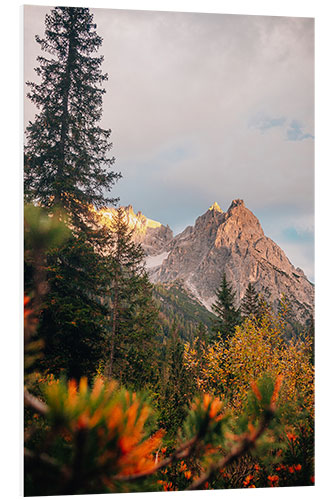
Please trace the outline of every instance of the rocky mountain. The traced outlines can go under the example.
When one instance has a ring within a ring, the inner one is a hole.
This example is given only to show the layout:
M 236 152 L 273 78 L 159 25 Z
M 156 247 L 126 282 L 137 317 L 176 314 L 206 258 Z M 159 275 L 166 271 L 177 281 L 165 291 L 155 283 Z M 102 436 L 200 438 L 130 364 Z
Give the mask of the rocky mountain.
M 166 246 L 173 240 L 173 233 L 169 226 L 165 226 L 158 222 L 144 216 L 140 211 L 136 214 L 133 209 L 132 204 L 123 208 L 126 220 L 130 228 L 134 230 L 133 235 L 134 241 L 141 244 L 147 255 L 152 256 L 163 253 Z M 112 218 L 117 210 L 114 208 L 108 208 L 99 212 L 106 220 Z
M 259 221 L 251 211 L 247 208 L 242 200 L 236 199 L 224 213 L 216 202 L 202 215 L 196 219 L 194 226 L 189 226 L 181 233 L 174 237 L 170 228 L 146 218 L 140 213 L 134 214 L 132 207 L 125 208 L 130 222 L 135 228 L 136 240 L 141 242 L 147 254 L 146 265 L 153 283 L 181 283 L 185 289 L 209 310 L 216 299 L 215 293 L 220 284 L 224 271 L 228 281 L 232 284 L 236 294 L 236 298 L 238 305 L 244 295 L 249 282 L 253 284 L 257 291 L 276 307 L 283 293 L 292 302 L 295 319 L 302 321 L 314 312 L 314 285 L 310 283 L 301 269 L 293 266 L 281 248 L 265 235 Z

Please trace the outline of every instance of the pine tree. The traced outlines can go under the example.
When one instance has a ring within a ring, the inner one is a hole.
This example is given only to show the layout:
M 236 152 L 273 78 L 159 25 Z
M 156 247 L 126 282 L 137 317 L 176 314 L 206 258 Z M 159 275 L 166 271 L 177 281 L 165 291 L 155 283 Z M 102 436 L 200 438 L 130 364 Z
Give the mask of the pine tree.
M 293 308 L 291 300 L 283 293 L 279 300 L 278 305 L 278 314 L 280 318 L 283 325 L 284 339 L 298 338 L 304 329 L 304 325 L 296 321 L 293 314 Z
M 107 308 L 102 304 L 101 299 L 105 292 L 104 283 L 101 278 L 103 270 L 101 261 L 91 245 L 87 244 L 84 233 L 77 237 L 71 236 L 62 247 L 48 253 L 47 280 L 49 290 L 45 298 L 38 328 L 39 336 L 45 341 L 44 355 L 40 363 L 40 370 L 50 372 L 57 376 L 61 374 L 78 380 L 83 376 L 87 376 L 91 379 L 95 376 L 100 362 L 105 353 L 106 323 Z
M 158 406 L 160 414 L 160 425 L 167 430 L 168 436 L 171 441 L 175 438 L 178 430 L 182 424 L 187 413 L 189 400 L 192 394 L 192 380 L 190 380 L 183 361 L 184 353 L 184 346 L 180 340 L 179 333 L 179 327 L 175 321 L 171 328 L 170 335 L 166 342 L 166 356 L 164 362 L 161 367 L 160 382 L 160 397 Z
M 156 378 L 158 361 L 156 353 L 159 348 L 157 344 L 157 324 L 158 310 L 152 296 L 152 286 L 148 279 L 146 272 L 142 275 L 134 276 L 128 281 L 125 292 L 122 295 L 122 301 L 120 305 L 119 326 L 116 336 L 114 372 L 117 378 L 124 383 L 135 390 L 142 389 L 144 386 L 151 385 Z
M 144 253 L 141 245 L 133 242 L 133 230 L 129 228 L 123 208 L 119 208 L 110 222 L 108 230 L 108 243 L 106 248 L 105 263 L 106 278 L 109 282 L 109 287 L 107 293 L 110 316 L 108 343 L 108 359 L 106 365 L 106 375 L 110 377 L 114 376 L 131 384 L 147 378 L 147 373 L 152 365 L 151 346 L 152 338 L 155 334 L 157 316 L 158 312 L 152 297 L 152 286 L 149 282 L 144 266 Z
M 241 310 L 244 316 L 247 317 L 253 316 L 255 318 L 259 319 L 260 309 L 260 302 L 259 295 L 256 291 L 252 283 L 249 283 L 244 297 L 243 297 L 241 306 Z
M 35 69 L 42 82 L 38 83 L 27 82 L 30 88 L 28 96 L 39 110 L 34 122 L 30 122 L 27 128 L 27 141 L 25 149 L 25 196 L 28 201 L 33 201 L 50 208 L 60 206 L 71 217 L 71 223 L 74 227 L 87 228 L 87 222 L 91 217 L 91 206 L 98 208 L 114 201 L 105 197 L 104 193 L 110 189 L 119 176 L 109 169 L 115 160 L 106 155 L 113 145 L 108 141 L 111 131 L 102 129 L 98 124 L 102 115 L 102 97 L 105 91 L 100 85 L 108 78 L 101 71 L 103 56 L 96 57 L 91 55 L 97 51 L 102 43 L 101 37 L 97 35 L 93 17 L 87 8 L 56 7 L 46 18 L 45 38 L 35 37 L 42 50 L 51 54 L 52 58 L 38 57 L 39 67 Z
M 39 66 L 36 70 L 40 83 L 27 82 L 31 90 L 28 96 L 38 109 L 34 122 L 30 122 L 27 128 L 25 155 L 25 200 L 37 203 L 59 217 L 67 220 L 73 235 L 61 246 L 48 253 L 45 265 L 49 289 L 44 302 L 37 334 L 45 341 L 44 367 L 56 373 L 62 371 L 68 376 L 92 375 L 104 353 L 105 313 L 100 300 L 105 285 L 101 258 L 102 232 L 96 229 L 93 207 L 98 208 L 114 200 L 106 198 L 105 193 L 120 176 L 109 169 L 115 160 L 107 155 L 112 146 L 109 140 L 111 130 L 103 130 L 98 124 L 102 115 L 102 97 L 105 91 L 101 86 L 108 76 L 101 73 L 102 56 L 93 56 L 103 41 L 97 34 L 89 9 L 82 8 L 57 7 L 45 18 L 45 38 L 35 37 L 42 50 L 51 54 L 50 58 L 38 57 Z
M 232 335 L 236 326 L 240 323 L 241 318 L 239 309 L 235 308 L 235 293 L 232 289 L 232 286 L 228 284 L 225 273 L 224 272 L 222 279 L 221 284 L 216 293 L 217 298 L 216 302 L 212 306 L 213 312 L 218 316 L 212 329 L 216 333 L 220 333 L 223 339 L 226 339 Z

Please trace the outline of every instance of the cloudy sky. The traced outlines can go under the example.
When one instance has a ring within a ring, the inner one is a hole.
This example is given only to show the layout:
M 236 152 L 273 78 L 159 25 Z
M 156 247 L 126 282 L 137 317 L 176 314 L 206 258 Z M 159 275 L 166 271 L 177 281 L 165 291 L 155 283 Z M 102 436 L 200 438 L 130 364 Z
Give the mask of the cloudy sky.
M 105 56 L 103 70 L 109 74 L 104 101 L 103 127 L 112 129 L 113 154 L 116 158 L 115 170 L 120 171 L 124 177 L 113 190 L 112 196 L 119 196 L 122 205 L 132 204 L 135 211 L 141 210 L 146 216 L 167 224 L 177 233 L 190 224 L 215 201 L 226 211 L 234 198 L 243 198 L 247 207 L 259 218 L 266 234 L 280 245 L 294 265 L 302 268 L 310 280 L 314 280 L 313 234 L 314 228 L 314 20 L 305 18 L 269 17 L 212 14 L 164 13 L 158 12 L 93 9 L 98 32 L 104 40 L 100 53 Z M 34 40 L 34 34 L 44 35 L 44 17 L 50 8 L 25 6 L 25 80 L 37 80 L 34 72 L 39 46 Z M 27 100 L 25 106 L 25 120 L 33 119 L 35 110 Z

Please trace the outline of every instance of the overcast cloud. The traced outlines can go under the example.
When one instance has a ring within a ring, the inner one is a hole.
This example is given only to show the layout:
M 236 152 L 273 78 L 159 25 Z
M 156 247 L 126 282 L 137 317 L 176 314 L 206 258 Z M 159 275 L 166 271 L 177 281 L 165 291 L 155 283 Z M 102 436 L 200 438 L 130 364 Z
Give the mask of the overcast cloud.
M 124 175 L 111 195 L 120 197 L 121 205 L 132 204 L 135 210 L 170 226 L 176 233 L 192 223 L 216 200 L 225 211 L 234 198 L 242 198 L 262 223 L 265 233 L 283 248 L 294 265 L 303 268 L 309 279 L 314 280 L 313 260 L 314 148 L 314 25 L 313 19 L 271 17 L 168 13 L 93 9 L 98 32 L 104 40 L 101 52 L 105 57 L 103 70 L 109 74 L 104 101 L 103 126 L 112 129 L 113 153 L 116 158 L 115 169 Z M 37 80 L 33 69 L 39 48 L 34 39 L 35 34 L 43 35 L 45 14 L 49 8 L 25 6 L 25 80 Z M 26 102 L 26 120 L 33 119 L 35 111 L 30 103 Z

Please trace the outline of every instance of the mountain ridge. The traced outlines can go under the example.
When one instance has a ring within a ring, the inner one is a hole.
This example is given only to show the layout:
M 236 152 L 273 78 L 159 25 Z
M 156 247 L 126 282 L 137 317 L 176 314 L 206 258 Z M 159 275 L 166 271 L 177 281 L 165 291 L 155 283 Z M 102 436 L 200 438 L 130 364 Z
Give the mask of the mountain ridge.
M 257 291 L 277 309 L 279 301 L 284 293 L 293 305 L 293 312 L 297 320 L 302 321 L 314 314 L 314 286 L 307 278 L 302 270 L 293 266 L 283 250 L 272 240 L 265 235 L 259 220 L 245 205 L 242 199 L 234 199 L 225 213 L 215 201 L 204 214 L 197 217 L 193 226 L 188 226 L 180 233 L 174 236 L 170 228 L 154 221 L 154 228 L 144 221 L 151 220 L 144 217 L 140 211 L 135 215 L 131 205 L 123 208 L 134 229 L 134 239 L 143 245 L 146 255 L 146 266 L 152 283 L 163 283 L 182 282 L 185 289 L 192 294 L 209 310 L 216 297 L 215 293 L 220 284 L 223 273 L 232 285 L 236 295 L 236 304 L 240 304 L 249 283 L 253 284 Z
M 168 225 L 166 226 L 155 220 L 148 218 L 139 211 L 135 213 L 131 204 L 125 207 L 119 207 L 123 209 L 125 219 L 130 229 L 133 229 L 133 239 L 136 243 L 140 243 L 147 255 L 155 255 L 159 253 L 169 241 L 173 240 L 173 232 Z M 109 207 L 99 211 L 98 213 L 102 218 L 102 224 L 109 225 L 117 210 L 115 207 Z

